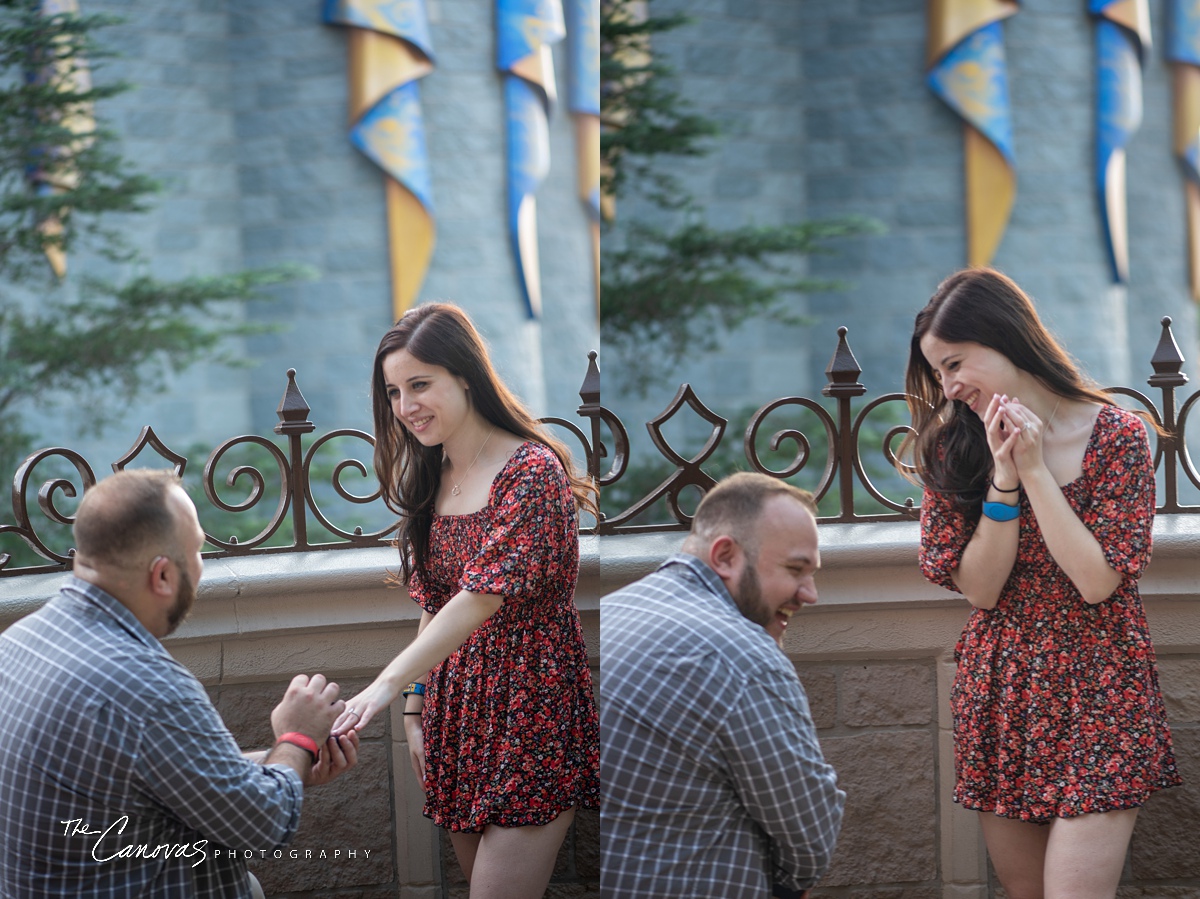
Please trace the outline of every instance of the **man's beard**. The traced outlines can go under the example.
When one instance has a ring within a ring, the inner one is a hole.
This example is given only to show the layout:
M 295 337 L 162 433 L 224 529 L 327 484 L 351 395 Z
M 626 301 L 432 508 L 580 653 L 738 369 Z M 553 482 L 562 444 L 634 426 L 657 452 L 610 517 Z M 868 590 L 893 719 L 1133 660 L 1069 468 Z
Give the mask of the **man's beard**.
M 196 594 L 195 586 L 183 565 L 177 561 L 175 563 L 179 570 L 180 580 L 176 595 L 174 604 L 168 613 L 168 627 L 167 634 L 173 633 L 186 618 L 192 609 Z
M 736 585 L 736 591 L 733 598 L 741 613 L 749 620 L 765 628 L 770 624 L 774 614 L 763 601 L 760 582 L 757 576 L 755 564 L 748 558 L 744 570 Z

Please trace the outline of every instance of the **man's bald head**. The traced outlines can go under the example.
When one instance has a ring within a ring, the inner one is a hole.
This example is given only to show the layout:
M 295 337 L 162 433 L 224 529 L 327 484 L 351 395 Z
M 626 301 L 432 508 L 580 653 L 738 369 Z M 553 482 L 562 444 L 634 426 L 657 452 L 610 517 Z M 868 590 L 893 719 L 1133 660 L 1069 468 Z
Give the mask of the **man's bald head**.
M 181 480 L 171 471 L 139 469 L 119 472 L 101 481 L 86 491 L 78 510 L 73 528 L 77 559 L 90 567 L 113 567 L 122 569 L 139 566 L 158 555 L 180 557 L 179 514 L 175 488 L 181 488 Z
M 683 546 L 684 551 L 703 557 L 705 548 L 722 533 L 734 538 L 753 556 L 757 554 L 760 518 L 767 503 L 775 497 L 788 497 L 803 506 L 814 519 L 817 515 L 817 506 L 811 493 L 781 480 L 759 473 L 739 472 L 725 478 L 712 488 L 705 496 L 694 515 L 690 533 Z

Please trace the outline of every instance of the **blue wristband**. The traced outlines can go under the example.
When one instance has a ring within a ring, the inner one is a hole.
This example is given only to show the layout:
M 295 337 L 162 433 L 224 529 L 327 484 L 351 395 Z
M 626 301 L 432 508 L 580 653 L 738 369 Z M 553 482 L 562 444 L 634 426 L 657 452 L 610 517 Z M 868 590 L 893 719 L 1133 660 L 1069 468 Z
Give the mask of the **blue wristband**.
M 998 502 L 984 502 L 982 509 L 983 515 L 992 520 L 1001 522 L 1010 521 L 1018 518 L 1020 514 L 1020 509 L 1019 505 L 1010 505 Z
M 423 684 L 414 682 L 409 684 L 403 688 L 401 695 L 405 697 L 414 694 L 424 696 L 426 691 L 425 685 Z

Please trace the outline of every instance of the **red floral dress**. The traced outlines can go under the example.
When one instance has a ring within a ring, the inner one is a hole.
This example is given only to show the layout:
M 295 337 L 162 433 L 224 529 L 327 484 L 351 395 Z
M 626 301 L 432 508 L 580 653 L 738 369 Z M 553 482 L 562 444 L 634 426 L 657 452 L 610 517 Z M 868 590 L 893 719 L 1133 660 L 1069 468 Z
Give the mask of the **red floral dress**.
M 435 613 L 460 590 L 505 597 L 503 604 L 458 650 L 429 673 L 422 720 L 426 760 L 426 816 L 449 830 L 479 832 L 489 823 L 507 827 L 547 824 L 570 806 L 599 806 L 599 727 L 584 636 L 574 600 L 579 564 L 577 513 L 569 482 L 557 457 L 543 445 L 530 441 L 519 447 L 493 481 L 486 508 L 466 515 L 433 517 L 426 582 L 414 575 L 409 581 L 410 596 L 428 612 Z
M 1152 792 L 1180 784 L 1155 664 L 1155 656 L 1136 582 L 1150 559 L 1155 483 L 1146 430 L 1138 417 L 1114 406 L 1101 407 L 1085 453 L 1081 477 L 1062 488 L 1065 498 L 1102 547 L 1107 562 L 1124 577 L 1111 598 L 1089 606 L 1048 551 L 1027 498 L 1021 493 L 1018 549 L 1015 564 L 994 609 L 973 611 L 955 651 L 958 668 L 952 691 L 956 777 L 954 799 L 966 807 L 1016 819 L 1037 822 L 1141 806 Z M 978 523 L 953 510 L 945 497 L 926 489 L 922 511 L 920 566 L 928 580 L 955 590 L 951 575 Z

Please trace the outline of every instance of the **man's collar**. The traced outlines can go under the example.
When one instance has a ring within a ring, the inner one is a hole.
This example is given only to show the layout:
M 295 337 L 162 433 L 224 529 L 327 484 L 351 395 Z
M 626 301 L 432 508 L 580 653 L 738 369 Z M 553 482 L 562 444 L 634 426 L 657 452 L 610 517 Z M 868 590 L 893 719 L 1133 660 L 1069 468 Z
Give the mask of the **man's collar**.
M 145 627 L 125 604 L 99 586 L 75 576 L 71 575 L 61 591 L 95 607 L 103 613 L 115 619 L 117 624 L 140 642 L 152 648 L 162 648 L 161 642 L 152 634 Z
M 702 560 L 696 556 L 689 553 L 680 552 L 668 557 L 662 564 L 658 570 L 662 570 L 672 565 L 678 564 L 683 565 L 693 572 L 712 593 L 726 602 L 731 609 L 741 614 L 736 602 L 722 579 Z

